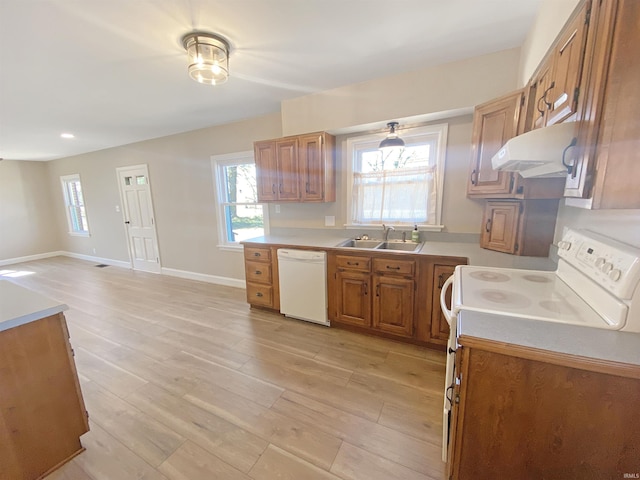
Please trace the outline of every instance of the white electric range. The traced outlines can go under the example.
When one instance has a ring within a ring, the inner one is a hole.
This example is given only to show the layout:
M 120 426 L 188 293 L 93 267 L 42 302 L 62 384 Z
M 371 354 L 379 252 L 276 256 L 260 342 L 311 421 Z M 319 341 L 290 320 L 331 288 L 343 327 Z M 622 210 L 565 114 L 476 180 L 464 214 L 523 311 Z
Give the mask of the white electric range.
M 582 230 L 568 230 L 558 245 L 559 260 L 557 270 L 552 272 L 462 265 L 457 267 L 454 273 L 443 286 L 441 297 L 441 306 L 450 327 L 446 367 L 443 424 L 443 461 L 447 458 L 451 396 L 456 376 L 454 367 L 455 351 L 457 347 L 457 316 L 460 311 L 472 311 L 547 322 L 556 322 L 596 328 L 634 332 L 640 332 L 640 249 L 631 246 L 593 232 Z M 451 310 L 445 305 L 445 294 L 452 285 Z

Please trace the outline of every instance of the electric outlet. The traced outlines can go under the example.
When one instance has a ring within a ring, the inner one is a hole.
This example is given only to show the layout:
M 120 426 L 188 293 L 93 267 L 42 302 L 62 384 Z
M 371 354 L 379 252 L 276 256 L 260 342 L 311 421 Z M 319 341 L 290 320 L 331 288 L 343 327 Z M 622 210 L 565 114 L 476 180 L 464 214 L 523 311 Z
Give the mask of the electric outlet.
M 275 206 L 275 213 L 279 214 L 281 211 L 281 206 L 277 204 Z
M 116 213 L 119 213 L 120 211 L 120 206 L 118 205 L 116 205 L 115 208 Z
M 92 251 L 93 254 L 96 254 L 96 248 L 93 248 Z
M 335 216 L 325 216 L 325 226 L 335 226 Z

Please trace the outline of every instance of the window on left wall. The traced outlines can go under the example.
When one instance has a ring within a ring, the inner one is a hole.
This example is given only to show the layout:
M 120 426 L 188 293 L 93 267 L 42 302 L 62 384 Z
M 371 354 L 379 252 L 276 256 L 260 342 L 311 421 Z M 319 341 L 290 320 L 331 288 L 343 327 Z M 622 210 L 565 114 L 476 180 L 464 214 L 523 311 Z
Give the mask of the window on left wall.
M 239 248 L 241 241 L 268 234 L 268 207 L 257 202 L 257 191 L 256 172 L 253 151 L 223 155 L 212 156 L 212 164 L 217 194 L 219 247 Z
M 89 229 L 86 208 L 84 202 L 80 176 L 77 174 L 60 177 L 63 191 L 69 230 L 69 234 L 81 236 L 89 236 Z

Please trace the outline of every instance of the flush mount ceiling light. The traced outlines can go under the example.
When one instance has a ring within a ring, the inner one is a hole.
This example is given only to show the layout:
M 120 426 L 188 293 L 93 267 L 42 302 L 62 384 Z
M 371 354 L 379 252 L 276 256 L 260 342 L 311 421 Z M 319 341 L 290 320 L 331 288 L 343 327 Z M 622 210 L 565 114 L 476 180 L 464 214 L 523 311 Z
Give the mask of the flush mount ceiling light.
M 379 148 L 384 151 L 389 150 L 401 149 L 405 146 L 405 142 L 399 137 L 395 130 L 398 125 L 398 122 L 390 122 L 386 125 L 389 129 L 389 132 L 386 138 L 380 143 Z
M 227 80 L 229 72 L 229 53 L 230 49 L 229 44 L 224 38 L 214 34 L 202 32 L 195 32 L 185 35 L 182 39 L 182 43 L 188 54 L 188 70 L 190 77 L 200 83 L 211 85 L 218 85 L 223 83 Z

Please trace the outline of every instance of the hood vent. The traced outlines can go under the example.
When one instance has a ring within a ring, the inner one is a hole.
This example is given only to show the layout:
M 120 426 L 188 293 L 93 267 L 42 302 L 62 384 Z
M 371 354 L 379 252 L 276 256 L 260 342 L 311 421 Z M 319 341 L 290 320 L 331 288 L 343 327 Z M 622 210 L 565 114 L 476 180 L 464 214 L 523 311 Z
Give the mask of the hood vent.
M 577 125 L 576 121 L 554 125 L 530 131 L 509 140 L 492 158 L 492 165 L 494 170 L 511 171 L 519 172 L 523 178 L 537 177 L 557 177 L 566 176 L 572 167 L 565 162 L 564 155 L 567 149 L 576 144 L 575 132 Z

